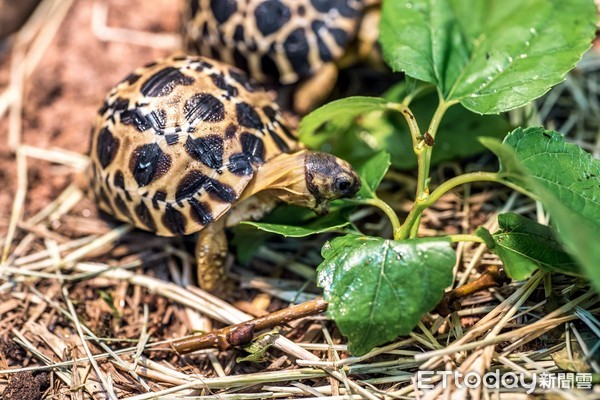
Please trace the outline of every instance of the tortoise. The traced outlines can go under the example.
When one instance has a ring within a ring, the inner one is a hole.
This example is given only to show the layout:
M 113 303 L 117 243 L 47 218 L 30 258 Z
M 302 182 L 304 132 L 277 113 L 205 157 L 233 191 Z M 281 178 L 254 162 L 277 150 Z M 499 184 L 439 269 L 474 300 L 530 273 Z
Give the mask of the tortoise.
M 379 54 L 373 51 L 378 35 L 379 7 L 381 0 L 186 0 L 182 21 L 183 36 L 187 50 L 227 62 L 243 69 L 253 78 L 262 83 L 298 84 L 293 97 L 293 106 L 296 112 L 304 114 L 319 104 L 329 93 L 337 81 L 338 68 L 352 65 L 359 61 L 369 59 L 381 65 Z
M 212 292 L 220 292 L 226 277 L 223 266 L 228 246 L 223 228 L 237 224 L 241 219 L 258 219 L 273 208 L 280 201 L 313 209 L 319 213 L 326 212 L 328 200 L 353 196 L 360 189 L 360 180 L 350 164 L 330 154 L 305 150 L 288 127 L 285 118 L 264 89 L 239 69 L 201 56 L 171 56 L 138 68 L 110 90 L 96 116 L 92 129 L 89 180 L 100 209 L 120 220 L 163 236 L 187 235 L 200 232 L 195 251 L 198 265 L 198 280 L 201 287 Z

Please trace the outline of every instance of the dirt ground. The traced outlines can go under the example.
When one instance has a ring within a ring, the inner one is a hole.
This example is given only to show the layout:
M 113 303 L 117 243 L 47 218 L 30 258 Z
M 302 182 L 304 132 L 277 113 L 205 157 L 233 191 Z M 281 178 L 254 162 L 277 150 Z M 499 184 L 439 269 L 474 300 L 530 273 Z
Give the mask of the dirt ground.
M 90 126 L 94 115 L 110 87 L 135 68 L 155 58 L 177 51 L 176 47 L 171 51 L 153 47 L 151 40 L 147 46 L 113 41 L 103 41 L 94 32 L 92 28 L 94 1 L 75 0 L 52 42 L 31 76 L 26 82 L 22 122 L 22 143 L 41 148 L 60 148 L 83 154 L 88 151 Z M 148 32 L 169 34 L 177 32 L 181 1 L 157 0 L 150 2 L 139 0 L 109 0 L 108 5 L 108 17 L 107 26 Z M 25 218 L 37 212 L 59 193 L 72 179 L 69 169 L 42 162 L 29 162 L 29 188 L 26 201 Z M 16 189 L 16 176 L 15 159 L 8 146 L 8 117 L 0 121 L 0 231 L 0 236 L 5 236 L 12 203 Z M 0 51 L 0 91 L 7 87 L 10 81 L 11 53 L 8 46 L 2 46 Z

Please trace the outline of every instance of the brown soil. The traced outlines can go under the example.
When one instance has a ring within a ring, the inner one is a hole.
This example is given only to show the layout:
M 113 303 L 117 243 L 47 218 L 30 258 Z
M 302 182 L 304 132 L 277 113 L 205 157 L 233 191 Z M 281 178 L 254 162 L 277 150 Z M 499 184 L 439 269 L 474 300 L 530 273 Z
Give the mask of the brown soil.
M 169 51 L 153 48 L 150 42 L 147 46 L 101 41 L 92 30 L 92 1 L 75 0 L 52 43 L 31 77 L 27 80 L 24 101 L 22 142 L 41 148 L 61 148 L 80 153 L 87 152 L 92 118 L 108 89 L 135 68 L 155 58 L 166 55 Z M 146 1 L 140 0 L 109 0 L 108 5 L 109 9 L 108 26 L 158 33 L 172 33 L 177 31 L 180 3 L 167 0 Z M 26 201 L 25 219 L 42 208 L 59 193 L 72 178 L 69 169 L 58 167 L 39 161 L 29 161 L 29 188 Z M 0 228 L 0 236 L 4 236 L 16 187 L 15 159 L 8 147 L 8 123 L 6 117 L 0 121 Z M 11 60 L 11 53 L 6 44 L 0 47 L 0 92 L 8 86 Z
M 50 386 L 50 373 L 44 371 L 40 372 L 24 372 L 13 375 L 10 380 L 5 390 L 0 398 L 4 400 L 18 399 L 19 400 L 38 400 L 42 399 L 44 394 Z

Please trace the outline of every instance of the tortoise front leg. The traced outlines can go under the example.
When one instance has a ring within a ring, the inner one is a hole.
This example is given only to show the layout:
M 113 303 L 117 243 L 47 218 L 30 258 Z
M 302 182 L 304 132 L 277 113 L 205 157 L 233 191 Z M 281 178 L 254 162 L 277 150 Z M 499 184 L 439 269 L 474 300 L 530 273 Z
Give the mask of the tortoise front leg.
M 225 262 L 228 250 L 227 239 L 224 228 L 225 228 L 224 217 L 209 225 L 200 232 L 196 246 L 195 251 L 197 262 L 197 274 L 199 286 L 206 291 L 213 293 L 224 293 L 228 291 L 230 285 L 225 268 Z

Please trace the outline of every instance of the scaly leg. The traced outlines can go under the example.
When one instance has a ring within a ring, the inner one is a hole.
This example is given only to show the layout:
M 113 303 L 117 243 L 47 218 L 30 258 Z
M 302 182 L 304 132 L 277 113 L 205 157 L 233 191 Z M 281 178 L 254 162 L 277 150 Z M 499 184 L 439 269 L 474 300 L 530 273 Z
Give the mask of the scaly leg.
M 225 268 L 225 261 L 228 250 L 227 239 L 224 229 L 224 225 L 225 218 L 221 218 L 200 231 L 195 251 L 197 262 L 197 271 L 199 286 L 206 291 L 213 293 L 225 293 L 230 289 L 230 285 Z
M 382 53 L 377 41 L 379 34 L 379 30 L 378 26 L 381 18 L 381 9 L 377 0 L 373 0 L 366 8 L 358 30 L 356 39 L 345 52 L 343 57 L 336 62 L 339 69 L 345 69 L 361 62 L 365 62 L 372 67 L 385 72 L 387 68 L 383 60 Z
M 338 67 L 333 63 L 326 63 L 311 78 L 299 84 L 294 95 L 294 110 L 301 115 L 305 115 L 320 105 L 329 96 L 335 85 L 338 77 Z
M 365 11 L 357 36 L 357 51 L 355 63 L 359 61 L 365 61 L 371 66 L 383 70 L 386 68 L 384 63 L 381 49 L 378 45 L 377 41 L 379 34 L 379 24 L 381 17 L 381 9 L 378 7 L 372 6 Z

